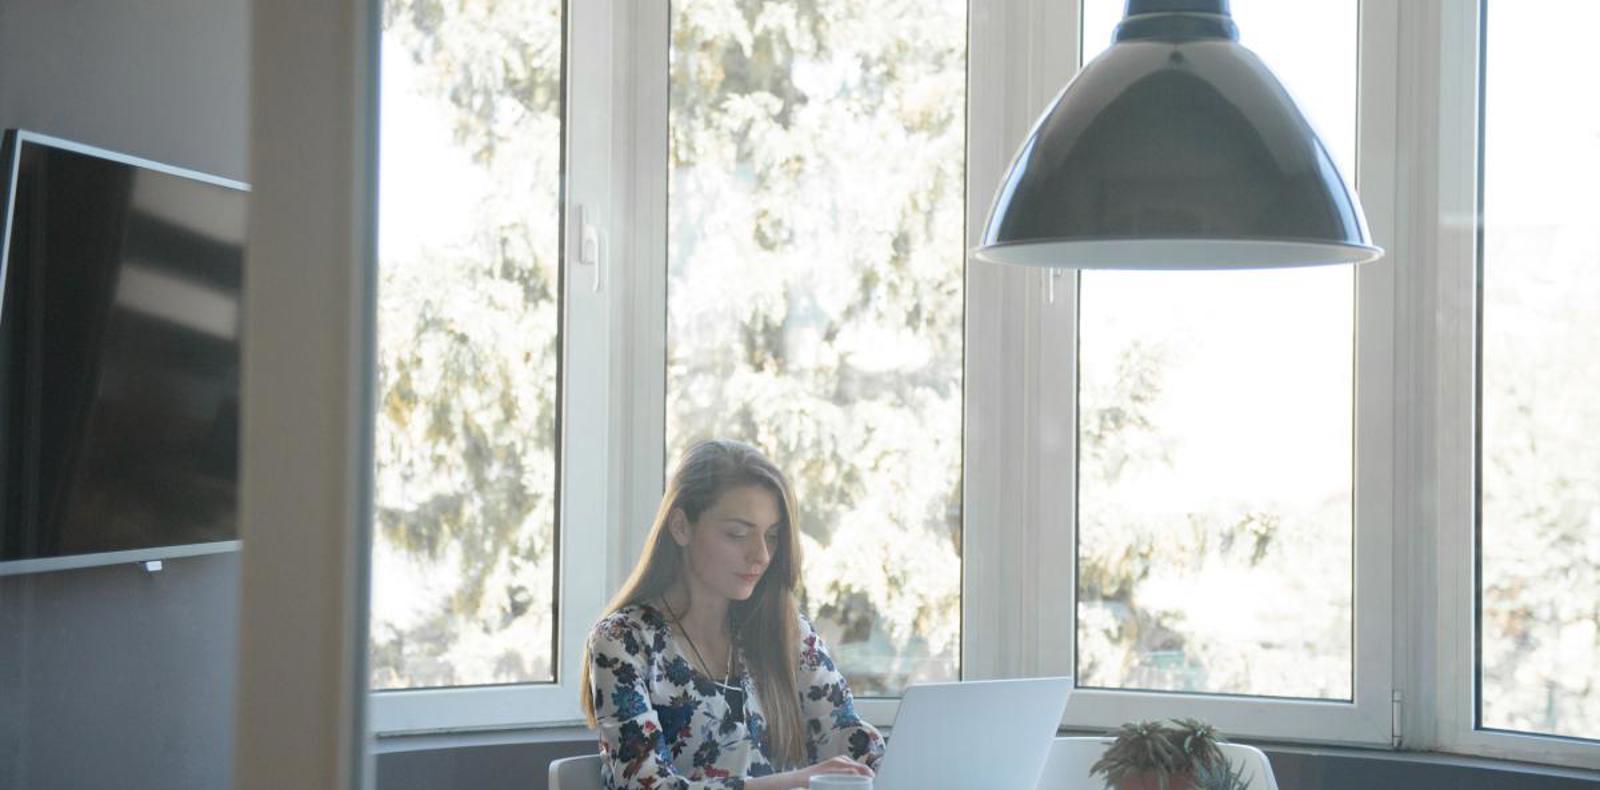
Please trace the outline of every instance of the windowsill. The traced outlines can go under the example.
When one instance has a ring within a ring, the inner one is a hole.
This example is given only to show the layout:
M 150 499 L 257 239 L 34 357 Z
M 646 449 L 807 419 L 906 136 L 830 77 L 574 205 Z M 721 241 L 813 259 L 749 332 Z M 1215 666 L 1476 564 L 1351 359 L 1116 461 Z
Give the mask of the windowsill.
M 1440 752 L 1398 751 L 1327 746 L 1283 745 L 1262 742 L 1239 741 L 1257 746 L 1273 757 L 1305 758 L 1316 763 L 1325 760 L 1394 763 L 1410 766 L 1429 766 L 1506 774 L 1519 777 L 1600 783 L 1600 770 L 1588 770 Z M 594 740 L 593 732 L 582 724 L 567 723 L 546 726 L 501 730 L 380 735 L 372 746 L 374 755 L 394 753 L 549 743 L 579 743 Z
M 1554 779 L 1583 781 L 1600 783 L 1600 770 L 1590 770 L 1434 751 L 1395 751 L 1346 747 L 1291 745 L 1276 745 L 1264 743 L 1251 743 L 1270 755 L 1280 755 L 1324 759 L 1398 763 L 1413 765 L 1426 765 Z
M 584 725 L 576 723 L 563 723 L 544 726 L 490 730 L 388 734 L 377 735 L 372 746 L 372 754 L 379 755 L 392 753 L 539 743 L 574 742 L 595 739 L 594 733 Z

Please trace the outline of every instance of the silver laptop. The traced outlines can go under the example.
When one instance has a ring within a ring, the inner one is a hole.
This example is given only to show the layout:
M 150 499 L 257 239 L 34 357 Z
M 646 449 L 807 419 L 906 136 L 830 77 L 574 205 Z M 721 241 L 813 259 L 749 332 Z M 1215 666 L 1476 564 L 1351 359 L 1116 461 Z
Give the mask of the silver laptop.
M 1032 790 L 1036 788 L 1064 711 L 1071 685 L 1070 677 L 914 685 L 906 690 L 900 702 L 887 750 L 876 772 L 873 790 Z

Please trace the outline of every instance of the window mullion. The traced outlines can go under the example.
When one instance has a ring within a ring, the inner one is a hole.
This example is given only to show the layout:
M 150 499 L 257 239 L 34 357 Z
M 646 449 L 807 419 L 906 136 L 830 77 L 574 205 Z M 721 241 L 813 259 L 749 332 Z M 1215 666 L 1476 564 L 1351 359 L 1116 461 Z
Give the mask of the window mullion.
M 1430 461 L 1436 494 L 1433 540 L 1437 585 L 1429 669 L 1433 669 L 1437 742 L 1445 749 L 1466 749 L 1475 726 L 1474 629 L 1472 623 L 1476 581 L 1472 571 L 1476 521 L 1475 458 L 1476 272 L 1476 222 L 1448 222 L 1448 216 L 1477 217 L 1478 18 L 1470 4 L 1443 2 L 1419 19 L 1415 35 L 1431 43 L 1436 82 L 1429 86 L 1439 98 L 1438 119 L 1429 142 L 1436 146 L 1436 157 L 1420 160 L 1435 172 L 1424 181 L 1434 193 L 1429 216 L 1439 314 L 1444 321 L 1433 340 L 1438 374 L 1432 400 L 1433 430 Z
M 627 3 L 627 23 L 617 28 L 618 74 L 612 144 L 617 166 L 617 212 L 613 225 L 623 309 L 616 317 L 616 408 L 613 413 L 613 470 L 612 501 L 618 504 L 617 519 L 612 522 L 608 591 L 619 588 L 641 553 L 663 489 L 665 477 L 666 285 L 670 4 L 666 2 Z
M 1448 513 L 1447 467 L 1453 463 L 1435 451 L 1438 441 L 1449 434 L 1447 411 L 1439 396 L 1453 386 L 1444 382 L 1456 374 L 1445 350 L 1450 329 L 1443 324 L 1441 274 L 1451 267 L 1444 260 L 1451 255 L 1436 235 L 1441 197 L 1436 185 L 1445 152 L 1436 148 L 1449 111 L 1439 99 L 1442 85 L 1439 3 L 1402 4 L 1395 22 L 1400 48 L 1396 84 L 1396 119 L 1392 140 L 1407 170 L 1395 183 L 1397 248 L 1389 255 L 1402 265 L 1395 278 L 1396 364 L 1394 391 L 1396 435 L 1395 470 L 1397 484 L 1395 558 L 1397 568 L 1394 630 L 1396 684 L 1404 693 L 1401 741 L 1405 748 L 1428 748 L 1440 745 L 1439 717 L 1450 694 L 1444 689 L 1450 658 L 1442 647 L 1450 641 L 1445 634 L 1455 627 L 1445 615 L 1439 591 L 1449 584 L 1450 564 L 1434 551 L 1456 518 Z M 1471 448 L 1458 449 L 1469 460 Z
M 1067 673 L 1070 655 L 1071 543 L 1066 514 L 1070 513 L 1071 371 L 1067 360 L 1074 300 L 1071 276 L 1055 277 L 1053 302 L 1046 299 L 1048 275 L 1042 271 L 967 262 L 965 394 L 966 434 L 963 464 L 963 678 L 972 679 Z M 1019 0 L 1000 4 L 973 3 L 969 10 L 967 185 L 966 219 L 968 247 L 980 232 L 996 188 L 1034 120 L 1069 77 L 1076 59 L 1077 15 L 1071 4 Z
M 1033 420 L 1022 431 L 1028 442 L 1027 455 L 1033 466 L 1032 511 L 1027 523 L 1034 536 L 1027 548 L 1032 565 L 1024 570 L 1039 581 L 1035 596 L 1027 603 L 1035 614 L 1028 626 L 1037 636 L 1030 673 L 1040 675 L 1072 674 L 1074 647 L 1076 508 L 1076 423 L 1077 368 L 1075 364 L 1078 296 L 1078 279 L 1072 270 L 1030 272 L 1033 285 L 1029 300 L 1037 309 L 1028 312 L 1028 328 L 1037 339 L 1030 345 L 1031 395 L 1035 403 L 1027 412 Z M 1028 37 L 1024 105 L 1009 120 L 1029 128 L 1075 72 L 1080 58 L 1080 19 L 1077 4 L 1035 0 L 1029 4 Z
M 1396 476 L 1397 462 L 1410 435 L 1397 428 L 1397 408 L 1411 400 L 1401 396 L 1407 384 L 1396 372 L 1396 296 L 1399 277 L 1413 259 L 1397 229 L 1398 141 L 1398 4 L 1389 0 L 1362 0 L 1359 8 L 1356 182 L 1375 243 L 1389 251 L 1383 260 L 1356 269 L 1356 324 L 1355 583 L 1354 730 L 1338 732 L 1335 739 L 1398 745 L 1400 734 L 1394 730 L 1397 646 L 1408 623 L 1395 609 L 1406 599 L 1396 582 L 1396 489 L 1408 482 Z

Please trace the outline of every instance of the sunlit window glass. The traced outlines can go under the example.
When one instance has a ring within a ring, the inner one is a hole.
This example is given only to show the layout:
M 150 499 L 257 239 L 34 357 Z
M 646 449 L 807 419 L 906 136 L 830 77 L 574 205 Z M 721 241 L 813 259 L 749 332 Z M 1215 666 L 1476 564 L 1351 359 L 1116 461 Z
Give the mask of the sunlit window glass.
M 1534 88 L 1571 75 L 1592 73 L 1592 32 L 1600 22 L 1600 5 L 1586 0 L 1490 1 L 1486 17 L 1484 111 L 1481 354 L 1480 718 L 1483 727 L 1600 739 L 1600 364 L 1600 222 L 1600 192 L 1600 102 Z
M 1084 272 L 1080 280 L 1077 677 L 1085 686 L 1338 699 L 1352 696 L 1354 275 L 1350 267 L 1238 272 Z M 1346 175 L 1354 174 L 1357 62 L 1356 0 L 1235 0 L 1230 4 L 1244 45 L 1258 54 L 1290 90 Z M 1084 62 L 1106 48 L 1126 6 L 1124 0 L 1085 0 Z
M 961 0 L 842 0 L 827 3 L 744 0 L 679 0 L 671 12 L 669 209 L 666 416 L 669 463 L 695 440 L 716 436 L 746 440 L 768 452 L 793 480 L 803 533 L 805 604 L 858 695 L 895 694 L 909 682 L 956 679 L 959 653 L 962 406 L 966 7 Z
M 372 563 L 371 684 L 376 689 L 551 681 L 555 620 L 554 555 L 558 337 L 558 192 L 561 168 L 561 2 L 552 0 L 451 3 L 387 0 L 383 8 L 381 124 L 376 509 Z

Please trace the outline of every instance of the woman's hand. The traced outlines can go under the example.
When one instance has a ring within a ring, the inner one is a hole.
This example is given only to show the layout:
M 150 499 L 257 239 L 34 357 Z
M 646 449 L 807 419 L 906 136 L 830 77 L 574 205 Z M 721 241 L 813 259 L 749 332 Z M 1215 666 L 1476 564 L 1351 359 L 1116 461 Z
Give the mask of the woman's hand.
M 863 775 L 869 777 L 874 776 L 874 771 L 864 764 L 846 756 L 837 756 L 811 766 L 791 772 L 798 781 L 797 786 L 807 786 L 812 776 L 820 774 L 838 773 Z
M 805 768 L 778 774 L 747 779 L 746 790 L 789 790 L 808 787 L 811 777 L 820 774 L 838 773 L 874 776 L 873 770 L 864 764 L 845 756 L 837 756 Z

